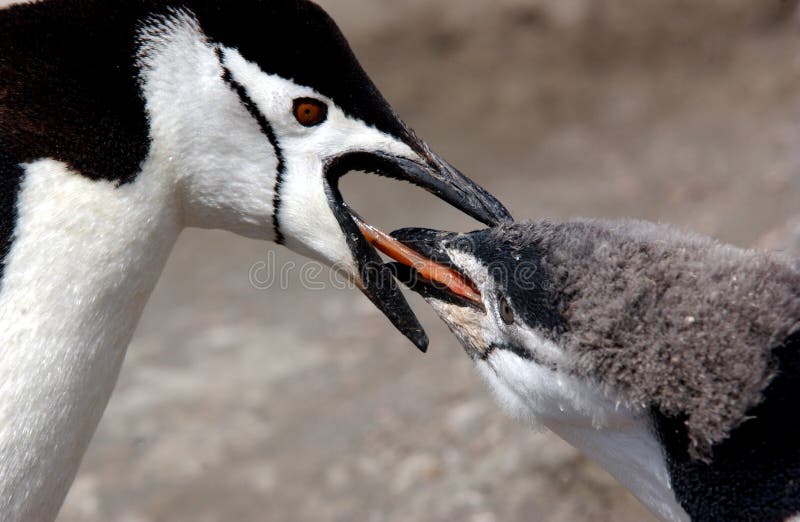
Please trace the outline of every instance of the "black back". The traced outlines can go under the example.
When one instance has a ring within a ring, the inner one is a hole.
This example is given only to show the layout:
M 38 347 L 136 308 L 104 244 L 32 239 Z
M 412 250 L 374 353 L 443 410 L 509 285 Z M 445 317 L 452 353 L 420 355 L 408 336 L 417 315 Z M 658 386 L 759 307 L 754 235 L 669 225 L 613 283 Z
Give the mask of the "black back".
M 796 333 L 772 352 L 778 372 L 765 391 L 763 401 L 747 413 L 750 418 L 734 430 L 729 438 L 713 447 L 711 462 L 692 460 L 688 455 L 689 440 L 683 418 L 669 418 L 657 411 L 653 412 L 654 425 L 666 451 L 667 463 L 674 490 L 680 502 L 694 521 L 781 521 L 800 513 L 800 416 L 798 405 L 800 398 L 800 333 Z
M 14 223 L 15 202 L 21 176 L 17 164 L 44 158 L 58 159 L 86 177 L 126 183 L 134 180 L 150 147 L 145 103 L 141 95 L 136 64 L 138 29 L 149 19 L 181 9 L 193 13 L 211 41 L 239 49 L 244 57 L 259 64 L 265 72 L 278 74 L 313 88 L 336 101 L 344 110 L 383 131 L 404 138 L 410 134 L 363 71 L 334 22 L 318 6 L 305 0 L 48 0 L 43 2 L 16 5 L 0 11 L 0 192 L 0 262 L 11 239 Z
M 41 3 L 17 5 L 0 12 L 0 147 L 17 163 L 49 157 L 65 162 L 80 173 L 92 179 L 110 179 L 125 182 L 134 178 L 148 149 L 148 130 L 133 57 L 136 51 L 135 20 L 142 15 L 140 8 L 128 2 L 112 8 L 96 1 L 70 2 L 61 0 Z

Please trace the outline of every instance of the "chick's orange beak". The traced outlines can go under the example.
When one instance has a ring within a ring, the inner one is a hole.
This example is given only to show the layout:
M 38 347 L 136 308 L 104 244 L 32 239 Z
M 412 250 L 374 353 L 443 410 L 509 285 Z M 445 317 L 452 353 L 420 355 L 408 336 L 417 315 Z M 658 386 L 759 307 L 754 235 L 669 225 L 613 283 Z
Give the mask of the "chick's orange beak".
M 481 303 L 482 301 L 480 292 L 476 289 L 473 283 L 454 270 L 425 257 L 411 248 L 403 244 L 384 232 L 367 223 L 353 213 L 353 218 L 362 234 L 369 242 L 375 248 L 397 262 L 412 268 L 424 278 L 445 287 L 451 292 L 472 302 Z

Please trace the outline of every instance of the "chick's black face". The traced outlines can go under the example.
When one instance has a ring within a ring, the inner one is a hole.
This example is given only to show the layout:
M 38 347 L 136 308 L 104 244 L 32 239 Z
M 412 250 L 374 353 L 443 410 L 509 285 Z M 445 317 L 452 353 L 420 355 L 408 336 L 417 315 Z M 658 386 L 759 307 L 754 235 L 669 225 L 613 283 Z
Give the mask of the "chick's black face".
M 487 229 L 461 234 L 414 228 L 404 229 L 393 232 L 393 237 L 435 261 L 451 267 L 474 281 L 477 286 L 492 291 L 483 293 L 484 303 L 497 310 L 501 321 L 506 324 L 516 323 L 547 330 L 557 330 L 562 328 L 562 320 L 558 311 L 558 300 L 553 294 L 542 260 L 542 252 L 533 245 L 522 244 L 514 233 L 516 225 L 506 225 L 493 229 Z M 448 292 L 442 285 L 432 284 L 407 267 L 397 267 L 398 273 L 403 275 L 401 280 L 423 296 L 451 302 L 465 306 L 475 306 Z
M 482 294 L 482 305 L 477 305 L 454 294 L 442 285 L 423 278 L 414 269 L 394 263 L 393 268 L 402 282 L 426 299 L 457 336 L 472 359 L 486 359 L 497 349 L 507 350 L 527 359 L 538 359 L 537 354 L 532 352 L 529 337 L 552 339 L 564 328 L 557 299 L 553 295 L 541 259 L 541 253 L 533 246 L 520 244 L 514 236 L 512 225 L 464 234 L 458 234 L 420 229 L 404 229 L 392 233 L 395 238 L 436 261 L 453 268 L 471 280 Z

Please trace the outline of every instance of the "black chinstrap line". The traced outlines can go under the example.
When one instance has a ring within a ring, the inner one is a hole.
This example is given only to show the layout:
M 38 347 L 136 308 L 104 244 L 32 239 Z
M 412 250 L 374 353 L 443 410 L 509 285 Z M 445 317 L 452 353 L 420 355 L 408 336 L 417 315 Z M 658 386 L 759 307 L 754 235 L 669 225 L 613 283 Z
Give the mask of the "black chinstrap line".
M 543 363 L 535 357 L 531 352 L 526 349 L 513 344 L 501 345 L 494 343 L 489 346 L 489 348 L 479 357 L 486 362 L 493 353 L 497 350 L 504 350 L 513 353 L 522 359 L 534 362 L 541 365 Z
M 285 172 L 285 161 L 283 153 L 273 128 L 247 93 L 246 88 L 234 79 L 231 72 L 224 64 L 224 57 L 221 49 L 217 47 L 216 52 L 223 74 L 222 78 L 238 96 L 242 104 L 257 123 L 261 131 L 267 138 L 273 148 L 278 161 L 273 200 L 273 228 L 276 236 L 275 242 L 282 245 L 285 241 L 285 237 L 281 231 L 279 214 L 281 203 L 281 189 Z

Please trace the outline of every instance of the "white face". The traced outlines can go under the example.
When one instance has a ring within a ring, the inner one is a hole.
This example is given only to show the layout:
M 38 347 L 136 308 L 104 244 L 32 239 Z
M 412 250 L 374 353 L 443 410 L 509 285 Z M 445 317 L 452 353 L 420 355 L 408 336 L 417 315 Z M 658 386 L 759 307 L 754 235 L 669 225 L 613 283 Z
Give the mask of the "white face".
M 379 151 L 417 161 L 422 160 L 409 146 L 395 138 L 346 115 L 334 102 L 310 88 L 298 85 L 289 80 L 262 72 L 256 64 L 247 61 L 235 50 L 223 49 L 224 64 L 230 71 L 234 80 L 243 86 L 259 111 L 270 124 L 281 149 L 285 168 L 280 186 L 278 212 L 278 221 L 287 246 L 302 254 L 319 259 L 331 265 L 349 266 L 353 260 L 339 224 L 332 212 L 325 184 L 325 164 L 349 152 L 366 152 Z M 319 103 L 327 111 L 324 120 L 312 126 L 305 126 L 298 119 L 295 110 L 295 100 L 307 100 Z
M 321 64 L 323 77 L 320 81 L 343 91 L 335 96 L 350 108 L 347 112 L 331 98 L 284 75 L 271 74 L 232 47 L 209 41 L 192 14 L 177 12 L 142 29 L 139 63 L 142 90 L 150 119 L 151 143 L 149 163 L 159 170 L 155 175 L 173 181 L 186 226 L 223 229 L 254 238 L 278 241 L 297 252 L 322 261 L 353 279 L 373 302 L 421 349 L 428 341 L 399 289 L 387 290 L 388 269 L 374 278 L 367 264 L 381 260 L 360 231 L 338 190 L 338 177 L 351 170 L 378 172 L 417 184 L 470 215 L 488 224 L 511 219 L 503 205 L 437 156 L 400 122 L 366 76 L 351 74 L 359 67 L 349 55 L 340 67 L 352 69 L 348 78 L 345 70 L 340 85 Z M 292 49 L 274 49 L 275 53 L 291 53 Z M 369 125 L 362 118 L 382 123 Z M 300 58 L 297 67 L 306 66 Z
M 349 117 L 331 100 L 312 89 L 276 75 L 266 73 L 255 63 L 247 61 L 237 50 L 209 43 L 192 17 L 178 14 L 169 24 L 143 33 L 142 86 L 151 120 L 152 156 L 163 156 L 165 169 L 171 169 L 176 175 L 187 226 L 226 229 L 252 238 L 277 240 L 275 210 L 277 204 L 279 231 L 289 248 L 332 265 L 338 263 L 354 272 L 352 256 L 340 226 L 331 210 L 324 179 L 326 162 L 348 152 L 379 152 L 417 161 L 422 160 L 407 144 L 356 119 Z M 327 108 L 325 121 L 306 127 L 297 120 L 294 101 L 303 98 L 317 100 Z M 272 136 L 266 135 L 262 122 L 266 123 Z

